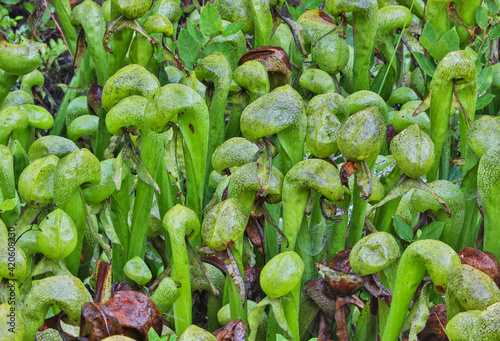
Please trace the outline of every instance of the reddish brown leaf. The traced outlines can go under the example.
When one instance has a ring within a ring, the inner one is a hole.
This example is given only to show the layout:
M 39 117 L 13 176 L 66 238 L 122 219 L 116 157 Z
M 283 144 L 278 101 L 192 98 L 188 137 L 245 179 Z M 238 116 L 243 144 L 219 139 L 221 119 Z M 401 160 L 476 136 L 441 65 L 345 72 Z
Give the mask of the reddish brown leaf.
M 430 308 L 430 315 L 423 330 L 417 335 L 419 340 L 434 341 L 447 341 L 449 340 L 445 333 L 445 329 L 447 325 L 447 315 L 445 302 L 437 305 Z
M 149 340 L 147 334 L 152 325 L 151 319 L 146 309 L 140 305 L 140 303 L 132 297 L 125 295 L 121 297 L 114 297 L 105 302 L 106 307 L 115 315 L 122 327 L 123 335 L 130 337 L 136 340 L 145 341 Z
M 387 127 L 386 140 L 387 145 L 389 148 L 392 141 L 392 139 L 399 133 L 394 129 L 393 125 L 390 125 Z
M 338 335 L 338 340 L 341 341 L 348 341 L 347 325 L 345 316 L 346 314 L 346 307 L 343 306 L 338 309 L 337 308 L 335 312 L 336 332 L 337 337 Z
M 112 294 L 112 281 L 111 264 L 105 262 L 99 259 L 98 258 L 96 265 L 96 270 L 93 275 L 95 283 L 96 283 L 95 288 L 95 293 L 94 302 L 104 302 L 111 298 Z
M 338 253 L 334 256 L 330 262 L 329 267 L 337 271 L 348 273 L 353 273 L 353 271 L 350 265 L 349 260 L 349 256 L 352 249 L 352 247 L 350 247 Z
M 112 293 L 112 295 L 115 295 L 117 292 L 122 291 L 126 291 L 133 290 L 133 289 L 130 285 L 125 282 L 121 282 L 117 281 L 118 282 L 113 282 L 111 287 Z
M 462 264 L 466 264 L 471 266 L 485 273 L 491 277 L 498 286 L 500 286 L 500 268 L 499 263 L 496 257 L 492 254 L 488 252 L 484 252 L 471 247 L 467 247 L 460 250 L 458 254 L 461 260 Z
M 333 293 L 337 296 L 342 296 L 344 297 L 352 295 L 360 289 L 363 285 L 364 281 L 362 277 L 354 273 L 348 273 L 337 271 L 328 267 L 323 266 L 320 264 L 316 264 L 322 273 L 324 273 L 329 283 L 332 288 Z
M 363 277 L 364 281 L 364 285 L 367 290 L 374 296 L 379 299 L 380 299 L 384 300 L 387 305 L 390 306 L 392 298 L 392 294 L 378 279 L 374 274 L 366 276 Z
M 244 274 L 246 290 L 247 295 L 248 299 L 255 301 L 259 294 L 261 290 L 260 281 L 260 269 L 256 269 L 251 267 L 248 267 L 244 269 Z
M 63 311 L 60 312 L 52 317 L 45 320 L 43 326 L 37 330 L 41 332 L 47 329 L 53 329 L 59 332 L 59 334 L 61 337 L 63 341 L 67 341 L 74 340 L 74 336 L 63 331 L 60 321 L 66 317 L 67 317 L 67 314 Z
M 94 113 L 99 114 L 101 105 L 102 94 L 103 88 L 102 86 L 98 85 L 97 81 L 94 81 L 91 86 L 87 94 L 87 100 L 90 106 L 90 107 Z
M 251 241 L 257 248 L 257 249 L 263 256 L 265 258 L 264 235 L 262 228 L 265 220 L 266 219 L 262 216 L 256 219 L 249 219 L 246 229 L 247 235 Z
M 120 291 L 113 296 L 116 297 L 127 297 L 136 300 L 140 306 L 146 310 L 151 320 L 151 327 L 156 331 L 158 335 L 161 335 L 162 329 L 162 322 L 161 315 L 156 305 L 150 298 L 143 294 L 136 291 Z
M 323 279 L 311 279 L 305 283 L 303 288 L 304 292 L 319 308 L 326 317 L 333 319 L 335 315 L 335 295 L 332 289 L 327 280 Z
M 346 161 L 341 167 L 340 172 L 340 176 L 342 184 L 348 188 L 349 188 L 348 179 L 351 175 L 355 173 L 356 169 L 354 163 L 350 161 Z
M 119 321 L 115 315 L 102 303 L 87 302 L 82 307 L 80 330 L 80 336 L 84 336 L 89 330 L 90 332 L 89 341 L 96 341 L 101 340 L 109 336 L 122 334 L 122 327 Z
M 242 319 L 237 319 L 239 320 L 234 320 L 228 323 L 223 330 L 219 332 L 216 336 L 218 341 L 245 341 L 246 337 L 246 326 Z
M 338 297 L 336 301 L 336 305 L 337 309 L 347 304 L 351 304 L 357 307 L 361 310 L 365 309 L 364 308 L 364 304 L 362 300 L 357 296 L 355 295 L 351 295 L 353 296 L 345 297 Z
M 226 267 L 223 261 L 220 259 L 215 255 L 208 255 L 210 256 L 205 256 L 200 258 L 202 262 L 210 264 L 214 266 L 220 270 L 225 276 L 226 272 Z
M 80 66 L 86 53 L 88 45 L 85 36 L 85 31 L 81 30 L 78 36 L 77 43 L 76 51 L 73 62 L 73 67 L 75 74 Z
M 225 261 L 227 272 L 231 277 L 241 297 L 242 303 L 246 300 L 246 290 L 243 278 L 235 259 L 233 254 L 231 248 L 227 248 L 227 254 L 228 256 Z
M 266 69 L 268 71 L 271 88 L 272 89 L 278 86 L 289 84 L 292 76 L 292 67 L 290 63 L 289 58 L 284 49 L 280 47 L 268 46 L 262 46 L 245 53 L 240 59 L 237 65 L 241 65 L 248 61 L 255 60 L 260 62 Z
M 328 341 L 332 330 L 332 324 L 331 320 L 327 319 L 321 312 L 320 317 L 320 322 L 318 336 L 317 340 L 320 341 Z

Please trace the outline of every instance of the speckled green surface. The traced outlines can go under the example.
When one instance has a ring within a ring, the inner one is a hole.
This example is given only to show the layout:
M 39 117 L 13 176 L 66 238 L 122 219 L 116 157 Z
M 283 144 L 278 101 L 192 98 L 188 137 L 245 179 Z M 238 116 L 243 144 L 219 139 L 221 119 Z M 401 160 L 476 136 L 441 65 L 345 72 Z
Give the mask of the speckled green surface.
M 353 271 L 362 276 L 376 273 L 393 264 L 398 260 L 401 254 L 400 253 L 399 247 L 392 235 L 386 232 L 376 232 L 368 235 L 355 244 L 349 256 L 349 262 Z
M 434 163 L 434 146 L 431 139 L 417 124 L 413 124 L 394 137 L 391 143 L 390 149 L 395 158 L 398 165 L 406 175 L 412 178 L 417 178 L 426 174 L 430 169 Z
M 45 44 L 40 43 L 23 38 L 23 41 L 19 44 L 13 44 L 8 42 L 4 34 L 0 32 L 0 68 L 9 73 L 18 76 L 28 74 L 38 68 L 43 62 L 43 56 L 46 46 Z
M 500 122 L 497 117 L 489 116 L 485 115 L 480 118 L 472 123 L 467 132 L 467 143 L 480 159 L 488 149 L 494 146 L 500 145 Z
M 308 148 L 312 154 L 319 158 L 324 158 L 330 156 L 338 150 L 337 137 L 342 122 L 346 120 L 348 116 L 348 107 L 343 97 L 334 93 L 327 93 L 329 94 L 320 95 L 313 97 L 309 103 L 306 110 L 307 116 L 307 128 L 306 143 Z
M 492 146 L 483 156 L 479 162 L 477 185 L 477 189 L 484 211 L 484 241 L 483 250 L 491 252 L 498 258 L 500 254 L 499 226 L 498 209 L 500 202 L 500 146 Z
M 461 312 L 472 310 L 483 310 L 492 304 L 500 301 L 500 290 L 490 276 L 481 271 L 474 268 L 466 264 L 464 264 L 452 272 L 449 279 L 449 283 L 446 294 L 447 319 L 451 319 L 456 315 Z
M 126 276 L 132 280 L 139 285 L 144 285 L 148 283 L 152 278 L 152 274 L 150 270 L 147 265 L 141 257 L 137 256 L 129 260 L 125 265 L 123 269 Z
M 309 159 L 300 162 L 290 169 L 283 182 L 283 191 L 282 195 L 284 224 L 283 231 L 286 235 L 290 244 L 288 249 L 286 249 L 286 244 L 283 242 L 282 249 L 290 250 L 294 250 L 296 241 L 298 235 L 307 201 L 311 190 L 315 191 L 334 203 L 343 197 L 344 191 L 338 170 L 332 165 L 324 160 L 316 159 Z
M 254 144 L 244 138 L 236 137 L 227 140 L 216 149 L 212 155 L 211 162 L 214 170 L 221 174 L 225 174 L 224 169 L 242 166 L 250 162 L 255 155 L 259 148 Z
M 272 298 L 276 298 L 284 296 L 290 292 L 301 280 L 304 269 L 304 263 L 298 254 L 293 251 L 288 251 L 279 254 L 268 261 L 262 270 L 260 276 L 260 282 L 262 289 L 266 295 Z
M 152 97 L 155 92 L 160 88 L 160 84 L 157 78 L 143 67 L 136 64 L 131 64 L 122 68 L 109 78 L 103 88 L 102 97 L 102 104 L 105 108 L 108 111 L 124 98 L 135 95 L 139 95 L 148 99 Z
M 471 333 L 481 314 L 481 311 L 477 310 L 472 310 L 464 312 L 455 315 L 453 318 L 449 319 L 448 323 L 446 326 L 446 334 L 450 341 L 469 341 Z
M 446 222 L 440 240 L 455 248 L 457 242 L 461 232 L 463 225 L 465 213 L 465 200 L 463 192 L 454 184 L 445 180 L 437 180 L 428 184 L 432 191 L 447 204 L 451 212 L 451 217 L 448 217 L 437 200 L 433 197 L 431 193 L 416 189 L 415 190 L 411 199 L 412 206 L 420 212 L 424 212 L 428 210 L 432 210 L 439 221 Z
M 339 149 L 343 155 L 347 160 L 354 161 L 363 160 L 378 152 L 382 143 L 385 133 L 385 126 L 383 118 L 380 114 L 379 110 L 375 107 L 362 110 L 351 116 L 345 121 L 340 130 L 337 137 L 337 141 Z
M 478 320 L 473 329 L 469 341 L 499 341 L 500 339 L 499 319 L 500 315 L 500 303 L 495 303 L 489 307 L 479 316 Z
M 43 219 L 39 225 L 40 232 L 37 232 L 36 239 L 41 252 L 50 259 L 57 261 L 64 259 L 74 250 L 77 244 L 77 230 L 75 225 L 69 215 L 61 209 L 56 209 L 47 215 L 45 219 Z
M 54 304 L 60 307 L 67 314 L 69 323 L 75 325 L 79 325 L 81 314 L 81 306 L 86 302 L 92 302 L 91 297 L 84 285 L 77 277 L 71 276 L 53 276 L 37 281 L 33 286 L 25 298 L 25 305 L 22 314 L 26 327 L 25 340 L 33 340 L 36 332 L 43 324 L 48 310 Z
M 28 158 L 30 162 L 48 156 L 53 155 L 59 158 L 63 158 L 69 154 L 78 150 L 78 148 L 75 143 L 68 139 L 63 137 L 52 135 L 48 135 L 50 136 L 45 136 L 38 139 L 31 145 L 28 151 Z

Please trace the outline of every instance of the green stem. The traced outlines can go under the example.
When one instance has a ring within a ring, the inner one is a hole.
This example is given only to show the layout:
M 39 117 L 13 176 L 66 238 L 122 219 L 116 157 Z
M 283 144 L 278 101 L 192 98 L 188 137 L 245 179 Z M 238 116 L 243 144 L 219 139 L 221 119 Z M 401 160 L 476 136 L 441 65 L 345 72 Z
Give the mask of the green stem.
M 216 148 L 224 141 L 225 123 L 225 108 L 230 87 L 232 70 L 225 56 L 219 52 L 215 52 L 199 61 L 196 67 L 196 75 L 200 82 L 207 80 L 214 83 L 215 89 L 211 101 L 209 109 L 209 135 L 206 162 L 205 175 L 205 183 L 208 184 L 210 174 L 213 169 L 211 163 L 211 157 Z M 211 198 L 211 191 L 209 186 L 205 186 L 204 193 L 204 203 L 207 203 Z
M 17 80 L 19 76 L 13 75 L 5 71 L 4 70 L 0 77 L 0 106 L 4 100 L 7 96 Z
M 355 89 L 357 91 L 370 89 L 370 58 L 372 54 L 374 46 L 374 40 L 378 25 L 378 3 L 374 0 L 363 1 L 333 0 L 327 0 L 325 6 L 326 10 L 335 16 L 343 12 L 352 12 L 354 23 L 354 70 L 353 68 Z
M 273 21 L 269 6 L 269 1 L 261 0 L 249 0 L 248 2 L 253 18 L 255 31 L 254 32 L 253 44 L 253 48 L 269 45 L 272 33 Z
M 479 165 L 477 156 L 469 149 L 466 158 L 466 168 L 469 170 L 465 170 L 464 177 L 460 188 L 464 194 L 465 204 L 465 209 L 464 224 L 458 242 L 457 249 L 461 249 L 465 247 L 474 247 L 479 231 L 480 223 L 480 218 L 477 199 L 477 187 L 478 169 Z M 468 167 L 469 164 L 473 165 L 472 167 Z
M 86 219 L 86 210 L 85 203 L 81 189 L 76 190 L 78 191 L 74 191 L 72 195 L 63 207 L 59 207 L 62 209 L 69 215 L 75 224 L 77 231 L 77 237 L 78 239 L 76 248 L 73 251 L 66 259 L 66 266 L 71 273 L 76 276 L 78 274 L 82 249 L 83 247 L 83 241 L 87 222 Z
M 365 223 L 365 217 L 368 203 L 367 200 L 363 200 L 360 195 L 361 193 L 361 189 L 357 183 L 357 179 L 355 178 L 352 197 L 353 203 L 353 209 L 349 226 L 348 247 L 352 247 L 362 238 L 363 230 Z M 373 156 L 369 157 L 366 161 L 369 171 L 373 174 L 374 165 L 377 157 L 377 152 Z
M 94 152 L 96 156 L 100 161 L 104 159 L 104 153 L 108 145 L 109 140 L 111 136 L 109 132 L 106 127 L 106 116 L 107 112 L 101 105 L 99 116 L 99 121 L 96 139 Z
M 244 92 L 238 92 L 238 93 L 228 98 L 228 103 L 232 103 L 233 106 L 229 118 L 229 120 L 226 126 L 226 132 L 225 134 L 227 139 L 241 136 L 240 123 L 241 114 L 245 108 L 249 103 L 248 95 Z
M 77 97 L 78 92 L 67 88 L 60 105 L 55 116 L 54 120 L 54 124 L 51 130 L 50 135 L 61 135 L 66 125 L 66 121 L 67 109 L 71 101 Z M 82 87 L 86 85 L 86 78 L 85 74 L 90 73 L 90 53 L 86 53 L 79 68 L 78 69 L 76 75 L 73 77 L 68 86 L 70 88 L 75 88 Z
M 452 159 L 451 154 L 452 132 L 449 128 L 446 134 L 446 138 L 445 143 L 443 147 L 443 153 L 440 160 L 439 174 L 439 178 L 445 180 L 449 180 L 450 169 L 451 167 L 450 162 Z
M 67 43 L 71 54 L 74 58 L 76 52 L 77 38 L 77 34 L 75 29 L 71 22 L 70 16 L 71 12 L 71 8 L 69 0 L 54 0 L 53 3 L 57 15 L 59 19 L 66 43 Z
M 330 237 L 328 248 L 327 260 L 328 264 L 334 256 L 338 253 L 346 248 L 346 244 L 348 225 L 348 215 L 346 214 L 339 217 L 343 221 L 339 222 L 326 221 L 327 226 L 331 226 L 332 231 Z
M 431 130 L 430 136 L 433 141 L 435 150 L 435 161 L 433 166 L 427 175 L 428 183 L 438 179 L 438 170 L 442 153 L 443 146 L 446 140 L 454 87 L 456 85 L 459 98 L 470 119 L 473 121 L 477 96 L 477 81 L 475 64 L 468 52 L 464 50 L 449 52 L 440 62 L 432 79 L 430 87 L 432 92 L 430 108 Z M 466 135 L 469 124 L 461 112 L 460 119 L 460 132 L 462 149 L 462 153 L 465 154 L 466 140 Z
M 130 173 L 128 170 L 128 162 L 123 166 L 127 168 L 125 177 L 122 180 L 120 192 L 110 196 L 110 200 L 111 210 L 110 215 L 117 235 L 121 245 L 113 244 L 112 247 L 112 255 L 113 265 L 112 269 L 113 273 L 113 281 L 123 281 L 124 277 L 123 268 L 128 260 L 129 231 L 128 222 L 128 213 L 130 206 L 130 201 L 128 193 L 131 185 L 131 178 Z
M 286 320 L 294 340 L 298 341 L 300 340 L 299 325 L 300 298 L 301 286 L 300 281 L 294 288 L 294 289 L 283 297 L 283 306 L 285 314 Z
M 191 281 L 189 261 L 186 240 L 185 236 L 190 234 L 191 238 L 198 234 L 200 229 L 200 223 L 196 215 L 192 210 L 180 205 L 176 205 L 163 217 L 163 227 L 168 233 L 171 243 L 173 260 L 172 263 L 171 276 L 181 284 L 179 289 L 180 295 L 173 305 L 173 309 L 175 320 L 175 331 L 179 336 L 192 324 L 192 308 Z
M 154 187 L 139 179 L 137 185 L 130 235 L 128 260 L 137 256 L 144 258 L 145 252 L 147 228 L 151 213 L 152 204 L 154 193 Z M 143 131 L 142 138 L 141 152 L 140 156 L 145 168 L 154 179 L 156 179 L 160 161 L 162 155 L 163 141 L 157 134 L 153 132 Z

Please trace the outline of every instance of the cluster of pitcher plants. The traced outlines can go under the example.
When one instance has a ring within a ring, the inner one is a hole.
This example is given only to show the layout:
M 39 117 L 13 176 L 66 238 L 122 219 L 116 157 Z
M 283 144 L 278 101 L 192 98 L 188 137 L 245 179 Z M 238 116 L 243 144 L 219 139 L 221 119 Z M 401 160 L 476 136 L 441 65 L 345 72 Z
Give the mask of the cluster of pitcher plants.
M 277 0 L 152 1 L 86 0 L 76 5 L 67 0 L 51 0 L 60 29 L 76 70 L 56 112 L 49 112 L 36 95 L 45 80 L 41 71 L 46 46 L 33 38 L 9 42 L 5 33 L 0 34 L 0 163 L 0 340 L 311 340 L 500 340 L 500 141 L 500 72 L 499 53 L 500 21 L 498 1 L 382 0 L 303 0 L 296 8 Z

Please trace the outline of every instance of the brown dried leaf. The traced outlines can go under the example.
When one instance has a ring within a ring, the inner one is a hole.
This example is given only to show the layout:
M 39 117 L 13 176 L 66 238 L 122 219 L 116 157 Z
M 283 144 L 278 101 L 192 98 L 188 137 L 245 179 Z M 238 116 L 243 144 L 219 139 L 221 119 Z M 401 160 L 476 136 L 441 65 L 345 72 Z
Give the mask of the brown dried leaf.
M 392 294 L 378 279 L 373 273 L 372 275 L 368 275 L 363 277 L 364 281 L 364 285 L 367 290 L 374 296 L 379 299 L 382 299 L 389 307 L 392 300 Z
M 260 269 L 256 269 L 251 267 L 248 267 L 244 269 L 244 276 L 245 280 L 246 292 L 248 299 L 255 301 L 259 294 L 261 290 L 260 281 Z
M 115 295 L 117 292 L 122 291 L 132 291 L 133 289 L 128 283 L 124 282 L 116 281 L 118 282 L 113 282 L 111 286 L 112 295 Z
M 224 261 L 226 266 L 227 272 L 231 277 L 240 295 L 243 305 L 246 298 L 246 290 L 244 281 L 241 273 L 231 250 L 231 248 L 227 248 L 227 253 L 228 257 Z
M 352 296 L 344 297 L 338 297 L 336 301 L 336 305 L 337 309 L 347 304 L 351 304 L 357 307 L 361 310 L 363 310 L 365 306 L 363 302 L 359 297 L 355 295 L 350 295 Z
M 311 279 L 305 283 L 303 288 L 304 292 L 320 309 L 325 316 L 330 319 L 333 319 L 335 315 L 335 295 L 332 289 L 327 280 L 323 279 Z
M 226 267 L 224 262 L 219 258 L 215 255 L 209 255 L 200 258 L 202 262 L 210 264 L 214 266 L 220 270 L 225 276 L 226 273 Z
M 152 328 L 156 331 L 158 335 L 161 335 L 162 329 L 162 322 L 161 315 L 156 305 L 150 298 L 143 294 L 139 292 L 135 291 L 120 291 L 113 296 L 116 297 L 128 297 L 137 301 L 139 305 L 141 305 L 147 312 L 151 319 L 151 324 Z
M 326 318 L 324 314 L 320 313 L 320 322 L 317 341 L 328 341 L 332 330 L 332 322 L 328 319 Z
M 111 298 L 112 294 L 112 281 L 111 264 L 105 262 L 98 258 L 96 265 L 96 270 L 94 273 L 94 280 L 96 284 L 95 289 L 95 293 L 94 302 L 104 302 Z
M 342 184 L 348 188 L 349 188 L 348 179 L 351 175 L 355 173 L 356 169 L 354 163 L 350 161 L 347 161 L 341 166 L 340 171 L 340 176 Z
M 363 286 L 364 281 L 362 277 L 356 274 L 352 273 L 346 273 L 334 270 L 328 267 L 326 267 L 320 264 L 316 264 L 322 273 L 324 273 L 335 295 L 344 297 L 353 295 L 356 292 Z
M 352 249 L 352 247 L 350 247 L 336 254 L 332 259 L 329 264 L 329 267 L 334 270 L 346 273 L 353 273 L 353 271 L 350 265 L 349 260 L 350 253 Z
M 85 36 L 85 31 L 81 30 L 78 36 L 77 42 L 76 51 L 74 59 L 73 64 L 74 73 L 76 74 L 82 62 L 88 47 L 87 42 Z
M 128 291 L 122 291 L 119 293 L 125 293 L 120 296 L 116 296 L 105 302 L 106 307 L 115 315 L 122 327 L 123 335 L 130 337 L 136 340 L 144 341 L 148 341 L 148 331 L 152 326 L 152 320 L 147 311 L 134 297 L 133 295 L 127 295 Z
M 262 227 L 265 221 L 264 215 L 256 219 L 249 219 L 246 229 L 247 235 L 251 241 L 257 248 L 257 249 L 263 256 L 265 258 L 264 235 Z
M 102 95 L 103 87 L 99 85 L 98 85 L 97 81 L 94 81 L 91 86 L 88 92 L 87 93 L 87 101 L 89 104 L 92 111 L 98 115 L 100 112 Z
M 347 325 L 345 316 L 347 307 L 342 306 L 338 310 L 337 308 L 335 312 L 336 332 L 337 337 L 338 335 L 338 340 L 341 341 L 348 341 Z
M 467 247 L 460 250 L 458 254 L 462 263 L 469 265 L 485 273 L 491 277 L 498 286 L 500 286 L 500 266 L 498 261 L 496 257 L 492 253 L 486 252 L 481 251 L 471 247 Z
M 445 329 L 447 325 L 447 314 L 445 302 L 434 306 L 430 308 L 430 315 L 426 323 L 424 328 L 418 335 L 418 340 L 435 341 L 447 341 L 449 340 L 445 333 Z
M 119 321 L 115 315 L 102 303 L 87 302 L 82 307 L 80 330 L 80 336 L 84 336 L 86 327 L 90 329 L 89 341 L 94 341 L 101 340 L 109 336 L 122 334 L 122 327 Z
M 219 332 L 216 336 L 218 341 L 245 341 L 246 337 L 246 326 L 242 319 L 237 319 L 239 320 L 234 320 L 228 323 L 223 330 Z
M 284 49 L 280 47 L 268 46 L 262 46 L 245 53 L 240 59 L 237 65 L 241 65 L 248 61 L 255 60 L 260 62 L 265 67 L 269 74 L 270 82 L 272 84 L 271 88 L 278 86 L 289 84 L 292 76 L 292 67 L 290 63 L 289 58 Z
M 63 318 L 67 317 L 67 315 L 64 311 L 61 311 L 61 312 L 45 320 L 43 326 L 37 330 L 41 332 L 47 329 L 53 329 L 58 331 L 63 341 L 68 341 L 73 340 L 76 338 L 74 336 L 63 331 L 60 321 L 65 319 Z

